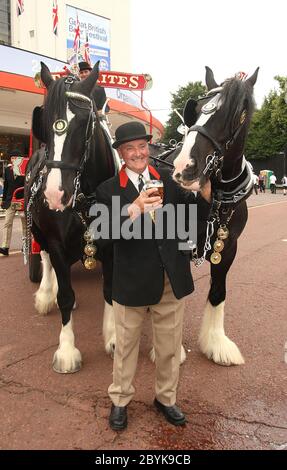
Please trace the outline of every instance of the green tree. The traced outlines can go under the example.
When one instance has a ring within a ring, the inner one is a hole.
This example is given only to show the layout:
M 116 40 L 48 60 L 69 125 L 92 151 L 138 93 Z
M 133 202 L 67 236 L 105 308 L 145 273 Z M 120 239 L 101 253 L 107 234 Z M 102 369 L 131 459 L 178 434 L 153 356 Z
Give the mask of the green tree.
M 168 144 L 170 139 L 175 139 L 176 141 L 180 141 L 182 137 L 177 131 L 177 128 L 182 122 L 180 118 L 175 111 L 175 108 L 181 116 L 186 102 L 189 98 L 197 99 L 200 96 L 206 93 L 206 87 L 199 81 L 195 82 L 190 82 L 186 87 L 180 87 L 176 93 L 171 93 L 172 98 L 171 103 L 171 107 L 172 111 L 169 115 L 169 119 L 166 124 L 163 138 L 163 142 Z
M 276 76 L 275 78 L 279 85 L 279 89 L 271 91 L 264 101 L 261 109 L 255 111 L 250 127 L 246 148 L 246 156 L 249 158 L 264 158 L 275 155 L 282 151 L 286 147 L 287 139 L 287 107 L 286 103 L 287 93 L 287 77 Z

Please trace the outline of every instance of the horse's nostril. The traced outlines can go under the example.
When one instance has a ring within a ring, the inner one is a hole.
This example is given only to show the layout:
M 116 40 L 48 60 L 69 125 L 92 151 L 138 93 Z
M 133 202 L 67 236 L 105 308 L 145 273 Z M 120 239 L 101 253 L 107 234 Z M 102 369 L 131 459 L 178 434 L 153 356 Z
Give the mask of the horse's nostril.
M 179 180 L 181 175 L 182 174 L 178 173 L 175 175 L 175 178 Z

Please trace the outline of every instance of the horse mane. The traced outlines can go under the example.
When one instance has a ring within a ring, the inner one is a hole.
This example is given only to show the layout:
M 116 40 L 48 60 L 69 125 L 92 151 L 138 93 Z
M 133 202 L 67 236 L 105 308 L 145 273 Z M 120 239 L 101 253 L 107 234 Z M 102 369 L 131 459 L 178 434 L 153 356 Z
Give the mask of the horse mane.
M 246 112 L 246 128 L 248 128 L 255 106 L 253 96 L 253 91 L 251 85 L 247 81 L 243 81 L 233 77 L 225 81 L 223 85 L 223 89 L 221 93 L 221 100 L 222 104 L 220 110 L 222 110 L 222 118 L 224 121 L 224 126 L 230 129 L 231 132 L 239 126 L 240 117 L 244 109 Z

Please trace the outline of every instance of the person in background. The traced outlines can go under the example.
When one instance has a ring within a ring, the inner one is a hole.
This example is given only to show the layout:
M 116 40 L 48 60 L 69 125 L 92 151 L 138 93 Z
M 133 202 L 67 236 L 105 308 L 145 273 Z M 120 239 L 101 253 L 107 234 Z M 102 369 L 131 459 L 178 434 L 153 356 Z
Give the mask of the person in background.
M 264 192 L 265 194 L 265 184 L 264 177 L 260 172 L 258 179 L 259 177 L 259 189 L 261 193 Z
M 190 253 L 181 252 L 177 235 L 157 239 L 154 235 L 150 238 L 136 236 L 116 239 L 113 244 L 114 252 L 112 294 L 116 333 L 116 343 L 113 370 L 113 381 L 108 390 L 112 405 L 109 420 L 110 427 L 114 430 L 124 429 L 127 425 L 127 406 L 134 396 L 135 390 L 133 382 L 137 367 L 140 338 L 143 323 L 149 312 L 152 320 L 156 369 L 156 376 L 154 405 L 167 421 L 176 426 L 184 425 L 186 421 L 185 415 L 176 404 L 176 396 L 179 377 L 180 358 L 182 339 L 182 326 L 185 298 L 194 289 L 190 266 Z M 122 209 L 127 206 L 127 212 L 119 221 L 121 227 L 128 222 L 135 224 L 151 217 L 150 212 L 172 204 L 177 214 L 178 204 L 192 204 L 196 202 L 195 194 L 187 195 L 172 178 L 169 170 L 152 167 L 149 163 L 149 151 L 148 142 L 153 135 L 146 134 L 145 125 L 136 121 L 123 124 L 116 129 L 114 146 L 125 163 L 119 174 L 103 183 L 97 189 L 97 203 L 104 204 L 108 210 L 110 227 L 117 216 L 113 210 L 113 198 L 119 199 L 120 209 L 117 214 L 122 214 Z M 159 179 L 163 182 L 164 190 L 163 200 L 154 188 L 143 190 L 144 183 L 151 179 Z M 211 187 L 209 181 L 201 190 L 199 197 L 201 203 L 205 204 L 208 214 L 210 209 Z M 104 248 L 108 241 L 113 242 L 112 237 L 95 239 L 98 249 Z M 164 219 L 163 228 L 166 234 L 168 222 Z
M 283 195 L 285 196 L 287 193 L 287 177 L 285 174 L 282 179 L 283 189 Z
M 253 188 L 256 195 L 258 195 L 259 179 L 259 178 L 254 172 L 253 177 Z
M 5 169 L 4 174 L 4 183 L 2 203 L 1 204 L 3 209 L 5 209 L 5 218 L 3 228 L 3 232 L 2 245 L 0 249 L 0 255 L 7 256 L 9 255 L 9 251 L 12 235 L 12 231 L 14 219 L 16 212 L 15 207 L 11 204 L 14 191 L 20 187 L 24 187 L 24 176 L 15 175 L 13 169 L 12 163 L 10 162 Z M 23 213 L 21 217 L 23 239 L 26 235 L 26 221 Z M 13 156 L 21 156 L 18 151 L 10 152 L 10 158 Z
M 276 194 L 276 183 L 277 179 L 274 173 L 270 176 L 270 189 L 272 194 Z
M 106 94 L 104 87 L 97 85 L 95 85 L 92 94 L 96 104 L 97 110 L 100 114 L 104 106 L 107 99 Z M 84 80 L 90 74 L 92 69 L 91 65 L 87 62 L 82 61 L 84 62 L 79 62 L 78 66 L 79 68 L 79 75 L 81 80 Z M 105 108 L 105 113 L 108 113 L 110 109 L 108 105 L 108 103 Z

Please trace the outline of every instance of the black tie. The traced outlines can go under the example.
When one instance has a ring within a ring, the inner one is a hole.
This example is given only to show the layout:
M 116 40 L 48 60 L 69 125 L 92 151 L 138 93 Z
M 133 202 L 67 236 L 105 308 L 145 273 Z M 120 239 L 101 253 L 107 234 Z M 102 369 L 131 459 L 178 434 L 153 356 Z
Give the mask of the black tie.
M 139 194 L 142 190 L 144 185 L 143 176 L 141 173 L 138 178 L 138 188 Z

